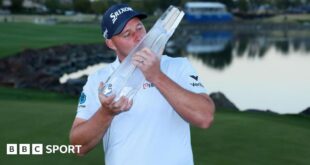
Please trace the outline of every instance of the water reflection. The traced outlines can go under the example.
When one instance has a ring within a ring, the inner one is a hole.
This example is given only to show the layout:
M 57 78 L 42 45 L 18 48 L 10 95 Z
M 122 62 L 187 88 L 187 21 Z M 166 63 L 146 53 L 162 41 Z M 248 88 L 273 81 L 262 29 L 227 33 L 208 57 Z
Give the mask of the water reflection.
M 195 34 L 190 36 L 190 40 L 189 41 L 186 45 L 186 52 L 193 54 L 204 55 L 202 54 L 219 52 L 223 50 L 224 50 L 227 45 L 231 39 L 232 37 L 232 33 L 227 31 L 206 31 L 199 34 Z
M 171 51 L 174 52 L 181 52 L 181 56 L 192 56 L 201 60 L 206 66 L 220 70 L 224 69 L 224 68 L 229 66 L 233 61 L 233 55 L 239 57 L 245 56 L 252 59 L 255 58 L 262 58 L 274 47 L 280 54 L 284 56 L 294 54 L 293 52 L 301 51 L 302 52 L 310 52 L 310 37 L 305 37 L 310 35 L 298 32 L 282 31 L 261 32 L 255 33 L 243 33 L 237 32 L 233 33 L 229 31 L 202 31 L 189 36 L 184 46 L 180 46 L 176 49 L 182 49 Z M 179 40 L 176 37 L 175 40 Z
M 268 109 L 280 113 L 297 113 L 305 109 L 310 106 L 310 76 L 305 71 L 310 69 L 310 65 L 307 64 L 310 62 L 310 36 L 307 31 L 276 31 L 236 32 L 202 31 L 191 36 L 184 45 L 179 47 L 182 56 L 188 56 L 194 66 L 202 77 L 203 81 L 210 92 L 222 91 L 241 109 L 255 108 L 264 110 Z
M 202 54 L 195 55 L 191 54 L 188 54 L 200 60 L 206 65 L 212 68 L 214 68 L 220 70 L 221 70 L 227 67 L 231 64 L 233 59 L 233 55 L 231 49 L 232 51 L 232 45 L 230 44 L 228 44 L 224 49 L 218 52 L 212 52 L 206 53 L 202 55 Z
M 292 50 L 294 52 L 298 51 L 305 52 L 310 52 L 310 37 L 306 37 L 303 35 L 308 35 L 310 34 L 305 34 L 301 32 L 275 31 L 277 32 L 272 32 L 245 34 L 238 34 L 233 42 L 232 41 L 233 47 L 236 51 L 236 55 L 239 56 L 245 55 L 249 57 L 256 57 L 263 58 L 267 52 L 273 47 L 284 56 L 291 54 Z
M 187 55 L 191 55 L 203 61 L 205 64 L 214 68 L 221 69 L 225 68 L 225 66 L 227 66 L 231 63 L 232 59 L 232 50 L 230 41 L 232 40 L 232 33 L 227 31 L 206 31 L 191 36 L 188 43 L 186 45 L 186 53 Z

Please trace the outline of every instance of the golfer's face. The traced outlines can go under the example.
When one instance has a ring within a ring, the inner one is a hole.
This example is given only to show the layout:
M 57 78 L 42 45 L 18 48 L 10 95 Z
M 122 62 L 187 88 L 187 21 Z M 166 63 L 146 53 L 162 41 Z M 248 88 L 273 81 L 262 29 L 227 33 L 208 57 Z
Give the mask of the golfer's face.
M 145 34 L 146 36 L 146 31 L 144 26 L 140 20 L 139 18 L 134 18 L 129 21 L 128 22 L 121 33 L 117 35 L 112 37 L 111 39 L 113 42 L 117 50 L 118 54 L 123 56 L 127 56 L 131 49 L 134 48 L 143 37 Z

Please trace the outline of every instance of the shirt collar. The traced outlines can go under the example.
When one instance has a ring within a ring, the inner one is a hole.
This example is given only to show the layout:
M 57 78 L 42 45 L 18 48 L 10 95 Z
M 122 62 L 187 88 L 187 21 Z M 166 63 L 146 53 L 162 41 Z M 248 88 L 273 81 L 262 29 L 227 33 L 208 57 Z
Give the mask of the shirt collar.
M 114 71 L 120 64 L 120 62 L 118 57 L 117 58 L 117 55 L 115 60 L 111 65 Z

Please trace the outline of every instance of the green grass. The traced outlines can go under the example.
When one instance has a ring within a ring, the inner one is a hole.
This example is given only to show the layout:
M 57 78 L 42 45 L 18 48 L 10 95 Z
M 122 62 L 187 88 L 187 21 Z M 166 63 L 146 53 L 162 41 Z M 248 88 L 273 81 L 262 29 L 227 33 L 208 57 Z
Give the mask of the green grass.
M 194 157 L 196 165 L 228 165 L 241 164 L 274 165 L 291 164 L 306 165 L 310 163 L 310 144 L 309 140 L 310 134 L 310 118 L 305 116 L 296 116 L 292 115 L 282 116 L 272 114 L 264 113 L 233 112 L 225 110 L 217 110 L 215 120 L 211 128 L 204 130 L 196 128 L 192 128 L 192 141 Z M 7 143 L 31 143 L 56 144 L 68 144 L 68 134 L 76 112 L 77 98 L 59 94 L 34 90 L 20 90 L 4 87 L 0 87 L 0 132 L 0 164 L 8 164 L 12 165 L 25 164 L 72 164 L 76 165 L 83 164 L 103 164 L 103 157 L 102 144 L 100 144 L 92 151 L 84 157 L 77 157 L 71 154 L 60 154 L 37 156 L 9 156 L 5 154 L 6 146 Z
M 281 116 L 273 114 L 254 113 L 244 112 L 233 112 L 221 111 L 216 113 L 215 121 L 212 127 L 205 132 L 202 131 L 196 128 L 192 129 L 192 139 L 195 161 L 197 165 L 212 164 L 216 165 L 219 164 L 252 164 L 259 165 L 294 164 L 305 165 L 310 163 L 309 152 L 310 154 L 310 144 L 309 140 L 310 130 L 310 118 L 303 116 Z
M 283 22 L 290 23 L 309 23 L 310 21 L 310 14 L 280 14 L 282 15 L 277 15 L 273 17 L 269 18 L 266 18 L 261 20 L 262 22 L 279 23 L 285 23 Z
M 10 164 L 14 165 L 23 164 L 103 164 L 103 156 L 102 146 L 98 145 L 95 149 L 86 156 L 82 158 L 76 156 L 72 154 L 52 154 L 40 156 L 26 156 L 6 155 L 6 143 L 41 143 L 45 145 L 49 144 L 53 145 L 60 144 L 58 145 L 69 144 L 68 135 L 73 120 L 75 116 L 77 103 L 78 98 L 53 93 L 20 89 L 22 90 L 0 87 L 0 114 L 0 122 L 1 120 L 0 129 L 1 133 L 0 138 L 0 164 Z
M 103 40 L 100 34 L 100 29 L 99 25 L 93 24 L 68 24 L 46 25 L 39 25 L 28 23 L 0 23 L 0 41 L 1 39 L 0 48 L 0 58 L 14 54 L 23 51 L 21 50 L 32 48 L 32 49 L 43 48 L 57 45 L 70 44 L 98 43 L 103 42 Z

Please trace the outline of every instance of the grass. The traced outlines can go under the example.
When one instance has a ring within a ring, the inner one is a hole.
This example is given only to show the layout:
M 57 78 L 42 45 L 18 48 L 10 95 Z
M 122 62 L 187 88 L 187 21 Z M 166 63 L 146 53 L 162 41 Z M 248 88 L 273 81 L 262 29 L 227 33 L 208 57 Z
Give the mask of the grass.
M 34 49 L 43 48 L 57 45 L 68 44 L 78 44 L 93 43 L 97 43 L 104 42 L 100 34 L 101 32 L 99 25 L 93 24 L 67 24 L 45 25 L 40 25 L 28 23 L 0 23 L 0 38 L 1 42 L 0 47 L 0 58 L 2 58 L 22 51 L 22 50 L 31 48 Z
M 1 114 L 0 118 L 1 122 L 0 127 L 1 134 L 0 139 L 0 164 L 103 164 L 103 153 L 101 145 L 100 145 L 88 155 L 82 158 L 77 157 L 72 154 L 62 155 L 64 154 L 54 154 L 39 156 L 22 156 L 6 155 L 6 143 L 43 143 L 44 145 L 53 144 L 51 145 L 60 144 L 69 144 L 68 135 L 73 119 L 74 119 L 78 98 L 68 96 L 55 93 L 45 92 L 33 90 L 26 90 L 24 89 L 20 90 L 3 87 L 0 87 L 0 110 Z
M 217 165 L 234 164 L 268 164 L 272 165 L 283 164 L 296 164 L 305 165 L 310 163 L 310 144 L 309 140 L 310 134 L 310 118 L 305 116 L 281 116 L 273 114 L 261 113 L 234 112 L 220 109 L 216 112 L 215 121 L 212 127 L 207 130 L 192 128 L 192 141 L 195 163 L 197 165 L 213 164 Z M 1 133 L 0 138 L 0 164 L 73 164 L 77 165 L 82 164 L 103 164 L 103 157 L 102 144 L 100 144 L 92 151 L 84 157 L 77 157 L 72 154 L 46 154 L 42 156 L 10 156 L 5 154 L 6 146 L 7 143 L 43 143 L 44 145 L 51 144 L 68 144 L 68 134 L 76 112 L 76 106 L 78 98 L 60 94 L 33 90 L 18 89 L 13 89 L 5 87 L 0 87 L 0 129 Z
M 310 153 L 310 142 L 308 141 L 310 121 L 309 117 L 299 116 L 281 116 L 273 114 L 269 114 L 240 112 L 231 112 L 223 111 L 217 113 L 214 125 L 206 133 L 196 128 L 192 129 L 192 140 L 195 156 L 196 164 L 216 164 L 258 164 L 256 165 L 296 164 L 305 165 L 310 163 L 310 159 L 306 156 Z
M 53 19 L 57 21 L 59 23 L 68 23 L 87 22 L 93 22 L 97 19 L 95 14 L 78 14 L 69 16 L 63 15 L 50 15 L 32 14 L 11 14 L 9 15 L 0 15 L 0 21 L 2 21 L 3 23 L 4 20 L 18 22 L 25 22 L 32 23 L 36 21 L 37 20 L 42 20 Z
M 280 23 L 286 22 L 289 23 L 310 23 L 310 14 L 281 14 L 282 15 L 278 15 L 270 18 L 263 19 L 263 22 Z

